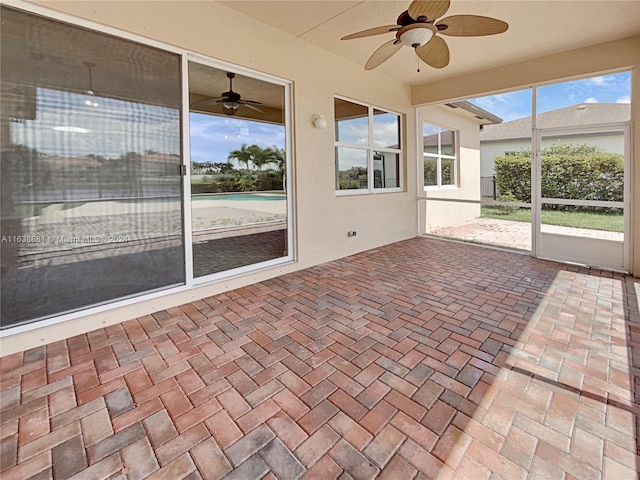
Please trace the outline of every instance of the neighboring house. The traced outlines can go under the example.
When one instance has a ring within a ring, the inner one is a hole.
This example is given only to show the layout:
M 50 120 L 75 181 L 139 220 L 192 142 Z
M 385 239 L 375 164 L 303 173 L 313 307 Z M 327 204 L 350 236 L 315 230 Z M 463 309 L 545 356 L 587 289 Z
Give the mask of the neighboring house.
M 491 177 L 494 173 L 494 158 L 498 156 L 512 154 L 531 147 L 531 116 L 507 122 L 485 126 L 480 134 L 481 158 L 481 177 Z M 578 127 L 607 124 L 628 121 L 630 114 L 630 105 L 621 103 L 583 103 L 543 113 L 538 116 L 537 128 L 550 128 L 571 126 Z M 542 146 L 543 148 L 559 141 L 576 145 L 586 144 L 599 146 L 602 150 L 612 153 L 623 153 L 622 133 L 613 132 L 607 133 L 556 136 L 551 139 L 543 139 Z

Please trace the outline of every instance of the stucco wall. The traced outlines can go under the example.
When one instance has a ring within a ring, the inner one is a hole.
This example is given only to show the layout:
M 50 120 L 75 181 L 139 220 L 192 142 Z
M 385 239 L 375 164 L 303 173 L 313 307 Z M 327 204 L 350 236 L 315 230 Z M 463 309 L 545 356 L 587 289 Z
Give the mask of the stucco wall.
M 146 301 L 128 306 L 13 335 L 5 330 L 0 345 L 0 354 L 4 355 L 142 315 L 386 244 L 413 237 L 416 233 L 415 113 L 410 100 L 410 88 L 376 72 L 365 72 L 362 67 L 296 39 L 214 2 L 191 1 L 169 2 L 103 1 L 95 2 L 40 1 L 32 3 L 224 61 L 289 80 L 293 83 L 293 133 L 295 190 L 295 225 L 297 236 L 297 262 Z M 405 114 L 404 130 L 405 150 L 404 192 L 372 195 L 335 196 L 333 113 L 333 98 L 336 94 Z M 313 128 L 312 114 L 325 114 L 330 126 L 323 130 Z M 347 230 L 357 230 L 357 237 L 347 238 Z
M 428 233 L 438 228 L 457 224 L 478 217 L 480 213 L 480 179 L 479 126 L 477 122 L 454 113 L 447 107 L 441 106 L 421 107 L 418 112 L 419 117 L 422 121 L 457 131 L 459 147 L 458 184 L 456 188 L 447 187 L 441 188 L 428 188 L 418 193 L 421 198 L 420 205 L 420 233 Z

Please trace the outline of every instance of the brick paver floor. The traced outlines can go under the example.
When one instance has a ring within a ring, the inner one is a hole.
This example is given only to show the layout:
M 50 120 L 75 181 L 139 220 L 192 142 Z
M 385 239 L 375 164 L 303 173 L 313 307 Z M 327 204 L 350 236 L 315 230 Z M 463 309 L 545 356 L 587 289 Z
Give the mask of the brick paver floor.
M 3 480 L 46 479 L 257 479 L 261 478 L 424 479 L 635 479 L 638 462 L 637 426 L 640 409 L 632 389 L 640 387 L 640 329 L 637 297 L 640 285 L 634 278 L 537 260 L 524 255 L 427 238 L 417 238 L 370 251 L 6 357 L 1 359 L 1 476 Z
M 453 226 L 439 228 L 428 234 L 440 237 L 521 250 L 532 251 L 532 230 L 531 223 L 489 218 L 475 218 Z M 624 238 L 623 232 L 615 232 L 544 224 L 541 231 L 545 233 L 617 241 L 622 242 Z
M 447 227 L 441 227 L 430 233 L 432 235 L 445 238 L 453 239 L 522 250 L 531 251 L 531 223 L 488 218 L 478 218 L 466 221 L 460 224 Z

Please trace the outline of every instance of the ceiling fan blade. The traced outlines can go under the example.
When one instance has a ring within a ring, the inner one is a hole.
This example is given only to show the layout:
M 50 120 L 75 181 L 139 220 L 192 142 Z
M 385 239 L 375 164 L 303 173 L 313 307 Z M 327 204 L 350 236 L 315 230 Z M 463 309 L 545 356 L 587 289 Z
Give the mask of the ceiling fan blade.
M 428 43 L 420 47 L 416 48 L 417 55 L 427 64 L 435 68 L 441 68 L 446 67 L 449 63 L 450 56 L 448 47 L 445 40 L 435 35 Z
M 246 107 L 256 111 L 260 113 L 264 114 L 267 112 L 265 112 L 259 108 L 256 107 L 250 104 L 245 103 L 245 101 L 238 102 Z
M 215 98 L 210 98 L 197 101 L 191 104 L 190 103 L 190 107 L 195 108 L 204 108 L 215 104 L 224 99 L 224 97 L 217 97 Z
M 509 28 L 507 23 L 497 19 L 489 17 L 473 15 L 455 15 L 442 19 L 436 26 L 440 34 L 451 36 L 481 36 L 498 34 L 504 32 Z
M 398 25 L 387 25 L 385 26 L 375 27 L 351 34 L 341 38 L 341 40 L 347 40 L 366 37 L 376 35 L 383 34 L 399 30 L 402 27 Z
M 383 44 L 371 55 L 365 66 L 365 70 L 371 70 L 377 67 L 383 63 L 396 53 L 403 45 L 401 42 L 397 42 L 395 39 Z
M 450 0 L 414 0 L 410 5 L 407 11 L 414 20 L 418 20 L 421 17 L 426 17 L 427 21 L 432 21 L 441 16 L 444 15 L 449 8 L 450 4 Z
M 257 105 L 262 105 L 262 102 L 250 100 L 241 99 L 240 101 L 239 99 L 239 103 L 249 103 Z

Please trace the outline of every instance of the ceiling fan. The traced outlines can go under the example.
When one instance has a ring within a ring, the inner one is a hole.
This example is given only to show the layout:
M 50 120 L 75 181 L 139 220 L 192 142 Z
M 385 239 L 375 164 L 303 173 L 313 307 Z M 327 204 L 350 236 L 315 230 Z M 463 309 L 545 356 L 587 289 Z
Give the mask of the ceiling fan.
M 196 108 L 203 108 L 218 104 L 222 105 L 224 113 L 228 115 L 235 115 L 240 106 L 244 106 L 251 109 L 264 114 L 265 112 L 254 105 L 261 105 L 261 102 L 250 100 L 242 99 L 240 94 L 233 91 L 232 84 L 233 78 L 235 78 L 235 74 L 231 72 L 227 72 L 226 76 L 229 78 L 229 91 L 222 93 L 220 97 L 201 100 L 191 104 L 191 107 Z
M 409 6 L 407 10 L 400 14 L 395 25 L 389 25 L 371 28 L 345 36 L 340 40 L 347 40 L 394 32 L 396 38 L 383 44 L 371 55 L 365 66 L 365 70 L 371 70 L 379 66 L 400 50 L 403 45 L 414 48 L 417 56 L 429 65 L 435 68 L 442 68 L 448 65 L 450 56 L 448 47 L 444 39 L 436 34 L 461 37 L 494 35 L 505 32 L 508 28 L 508 23 L 489 17 L 474 15 L 453 15 L 440 20 L 436 24 L 436 19 L 445 14 L 450 5 L 450 0 L 414 0 Z

